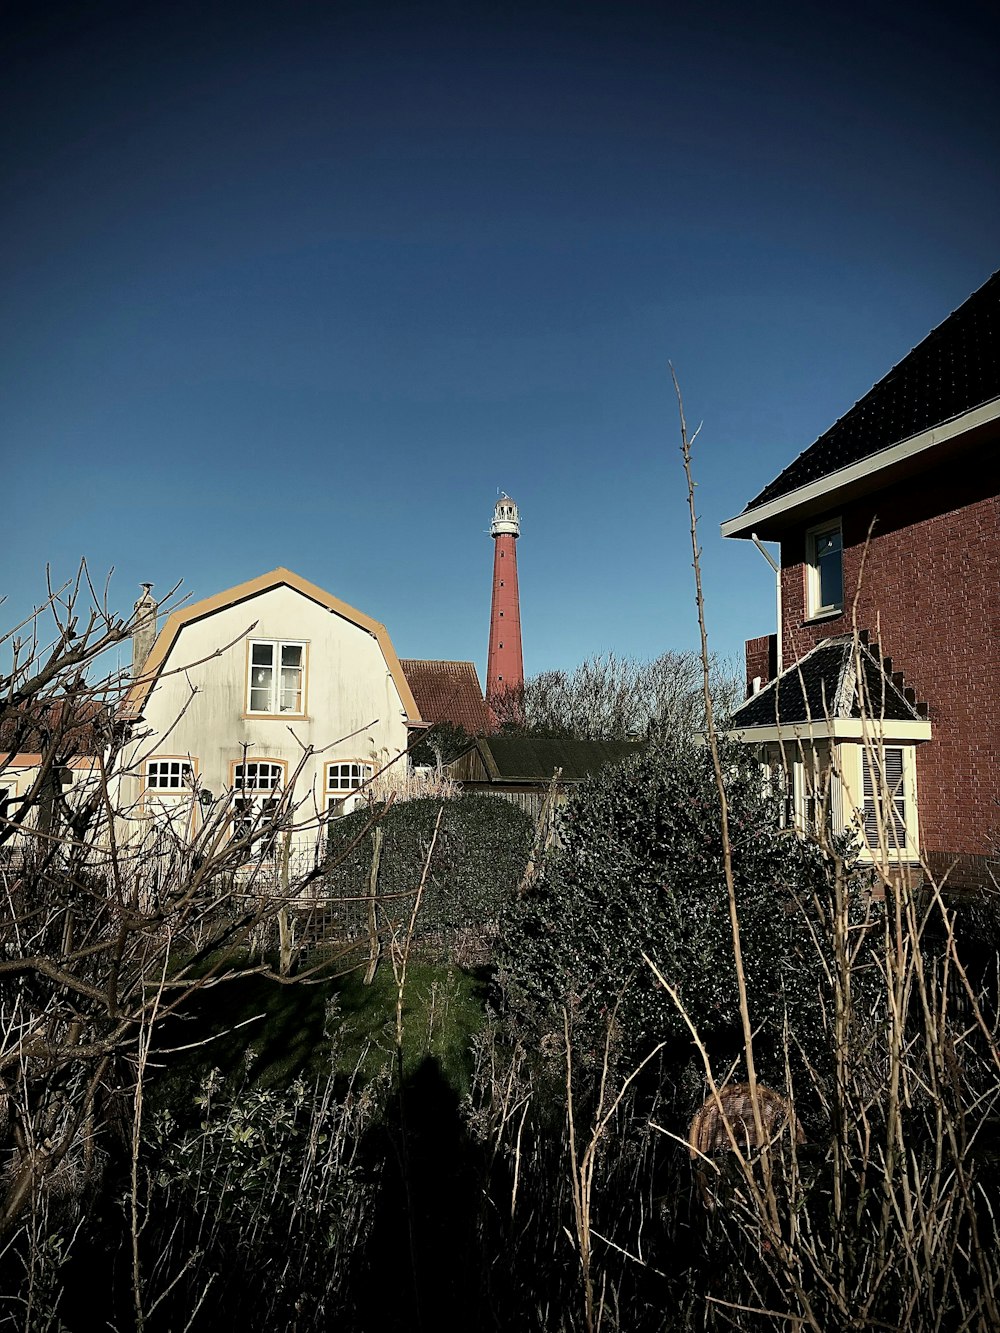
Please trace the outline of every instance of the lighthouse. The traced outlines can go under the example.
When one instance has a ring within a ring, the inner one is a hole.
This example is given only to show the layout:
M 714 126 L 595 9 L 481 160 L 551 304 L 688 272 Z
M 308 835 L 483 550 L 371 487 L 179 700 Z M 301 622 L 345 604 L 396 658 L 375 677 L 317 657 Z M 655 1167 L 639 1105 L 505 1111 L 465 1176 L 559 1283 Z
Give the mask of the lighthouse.
M 496 503 L 491 530 L 494 546 L 493 581 L 487 675 L 486 697 L 492 723 L 495 728 L 503 721 L 523 721 L 523 669 L 516 548 L 520 530 L 517 504 L 503 492 Z

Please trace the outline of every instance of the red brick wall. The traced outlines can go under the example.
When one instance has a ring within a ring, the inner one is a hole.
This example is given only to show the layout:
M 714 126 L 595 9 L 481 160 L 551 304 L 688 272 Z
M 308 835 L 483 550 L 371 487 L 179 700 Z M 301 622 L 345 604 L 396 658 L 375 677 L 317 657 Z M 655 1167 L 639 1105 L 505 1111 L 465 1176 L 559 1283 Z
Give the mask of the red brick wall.
M 1000 445 L 994 444 L 976 455 L 915 481 L 815 518 L 815 523 L 841 515 L 843 528 L 845 612 L 835 618 L 811 623 L 805 619 L 804 531 L 782 543 L 782 586 L 785 665 L 792 663 L 823 638 L 851 631 L 851 604 L 857 591 L 857 626 L 881 640 L 882 651 L 930 708 L 933 740 L 917 747 L 917 771 L 922 844 L 939 862 L 945 853 L 985 856 L 1000 848 Z M 874 518 L 874 528 L 861 571 L 866 535 Z
M 517 538 L 511 533 L 495 536 L 492 602 L 488 653 L 486 698 L 488 706 L 504 696 L 523 697 L 523 663 L 519 603 L 516 543 Z M 491 710 L 491 721 L 495 726 L 499 720 Z
M 753 681 L 759 676 L 761 687 L 767 684 L 775 675 L 776 655 L 776 635 L 772 634 L 747 640 L 745 646 L 746 680 L 746 695 L 748 699 L 753 692 Z

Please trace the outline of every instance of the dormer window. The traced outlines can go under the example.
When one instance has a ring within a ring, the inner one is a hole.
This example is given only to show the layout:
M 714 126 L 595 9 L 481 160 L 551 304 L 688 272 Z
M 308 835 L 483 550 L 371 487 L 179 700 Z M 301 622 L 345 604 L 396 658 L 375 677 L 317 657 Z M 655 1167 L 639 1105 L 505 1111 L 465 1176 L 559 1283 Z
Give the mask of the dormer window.
M 841 524 L 839 519 L 808 531 L 806 535 L 807 617 L 811 618 L 840 613 L 843 608 L 843 569 Z

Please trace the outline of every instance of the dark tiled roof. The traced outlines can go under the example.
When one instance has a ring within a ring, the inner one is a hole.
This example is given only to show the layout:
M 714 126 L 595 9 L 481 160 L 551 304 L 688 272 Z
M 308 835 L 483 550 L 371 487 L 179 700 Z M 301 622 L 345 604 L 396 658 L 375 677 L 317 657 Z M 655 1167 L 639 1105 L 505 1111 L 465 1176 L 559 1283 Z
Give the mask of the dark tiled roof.
M 401 659 L 401 666 L 409 684 L 422 719 L 428 723 L 450 722 L 461 727 L 472 736 L 488 730 L 489 721 L 475 665 L 468 661 L 449 661 Z
M 643 742 L 545 739 L 514 735 L 484 737 L 477 743 L 489 769 L 486 750 L 501 782 L 549 782 L 557 768 L 562 770 L 561 781 L 578 782 L 609 764 L 620 762 L 643 748 Z
M 60 761 L 79 756 L 91 756 L 100 752 L 110 741 L 112 726 L 108 710 L 101 704 L 88 700 L 75 702 L 71 706 L 65 699 L 33 702 L 19 707 L 4 707 L 0 719 L 0 762 L 12 753 L 44 753 L 54 740 L 57 746 L 56 757 Z
M 745 513 L 955 417 L 1000 396 L 1000 270 L 932 332 L 844 415 L 747 504 Z
M 862 682 L 859 688 L 854 641 L 850 635 L 841 638 L 825 640 L 738 708 L 731 717 L 730 729 L 775 725 L 788 726 L 808 722 L 861 717 L 863 701 L 868 716 L 892 721 L 917 720 L 920 715 L 884 671 L 880 660 L 864 645 L 859 645 Z

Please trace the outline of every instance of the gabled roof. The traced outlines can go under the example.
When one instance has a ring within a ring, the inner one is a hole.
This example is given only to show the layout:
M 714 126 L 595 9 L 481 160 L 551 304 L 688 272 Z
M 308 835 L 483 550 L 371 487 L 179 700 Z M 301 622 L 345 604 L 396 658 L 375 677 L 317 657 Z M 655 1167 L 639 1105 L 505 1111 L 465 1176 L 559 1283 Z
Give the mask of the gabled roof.
M 863 717 L 874 726 L 893 726 L 914 732 L 914 738 L 930 727 L 912 700 L 901 690 L 866 644 L 846 635 L 823 641 L 734 711 L 728 727 L 732 732 L 766 728 L 792 729 L 806 727 L 818 734 L 842 734 L 859 729 Z M 841 723 L 857 723 L 855 728 L 837 727 Z
M 557 769 L 562 769 L 561 782 L 579 782 L 609 764 L 621 762 L 643 748 L 644 742 L 542 739 L 532 737 L 495 735 L 477 739 L 476 746 L 492 781 L 507 783 L 548 783 Z
M 401 665 L 423 720 L 428 723 L 449 722 L 461 727 L 471 736 L 488 731 L 489 721 L 480 683 L 474 663 L 465 661 L 402 659 Z
M 409 685 L 384 626 L 290 570 L 280 567 L 275 570 L 175 611 L 161 629 L 139 676 L 128 693 L 126 703 L 131 712 L 140 713 L 180 632 L 185 626 L 277 587 L 286 586 L 359 627 L 377 640 L 398 691 L 409 723 L 420 723 L 421 717 Z
M 869 472 L 895 460 L 886 453 L 1000 399 L 1000 274 L 999 270 L 904 358 L 847 412 L 746 505 L 741 518 L 847 469 L 869 462 Z M 725 535 L 746 535 L 737 519 L 723 525 Z

